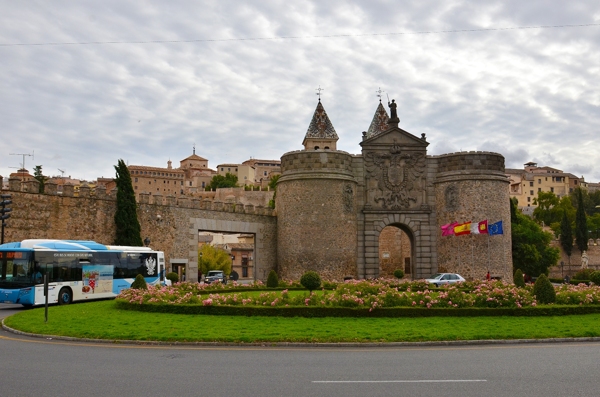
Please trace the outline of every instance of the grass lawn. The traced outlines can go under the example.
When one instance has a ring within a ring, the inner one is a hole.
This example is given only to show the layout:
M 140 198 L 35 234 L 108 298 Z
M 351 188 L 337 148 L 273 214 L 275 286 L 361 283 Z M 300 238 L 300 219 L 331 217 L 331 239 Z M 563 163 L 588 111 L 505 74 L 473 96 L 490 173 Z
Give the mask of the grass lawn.
M 44 323 L 44 308 L 26 310 L 3 320 L 7 326 L 26 332 L 87 338 L 151 341 L 252 342 L 398 342 L 503 339 L 516 339 L 578 337 L 600 336 L 600 314 L 547 317 L 440 317 L 418 318 L 303 318 L 182 315 L 116 310 L 114 300 L 101 301 L 49 307 L 48 323 Z

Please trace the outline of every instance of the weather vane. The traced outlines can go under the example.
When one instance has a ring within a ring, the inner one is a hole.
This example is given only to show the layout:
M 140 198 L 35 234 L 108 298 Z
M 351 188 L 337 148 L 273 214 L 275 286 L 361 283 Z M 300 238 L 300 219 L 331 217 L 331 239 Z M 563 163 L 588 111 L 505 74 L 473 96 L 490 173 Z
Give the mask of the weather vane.
M 319 92 L 316 93 L 317 96 L 318 94 L 319 99 L 319 103 L 321 99 L 321 91 L 325 90 L 321 88 L 319 84 L 319 88 L 315 90 Z
M 382 94 L 382 93 L 386 91 L 381 90 L 380 86 L 379 89 L 375 92 L 377 92 L 377 95 L 375 96 L 379 97 L 380 102 L 381 102 Z

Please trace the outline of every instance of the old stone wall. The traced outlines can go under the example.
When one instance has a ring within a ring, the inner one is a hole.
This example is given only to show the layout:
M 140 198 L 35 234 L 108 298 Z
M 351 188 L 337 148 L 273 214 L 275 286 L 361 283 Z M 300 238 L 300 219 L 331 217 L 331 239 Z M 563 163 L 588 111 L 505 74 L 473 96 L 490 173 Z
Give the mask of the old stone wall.
M 461 152 L 431 157 L 430 161 L 437 163 L 438 170 L 435 183 L 437 216 L 437 224 L 441 226 L 450 223 L 479 222 L 485 220 L 490 224 L 503 220 L 504 234 L 491 236 L 486 234 L 442 237 L 438 227 L 438 271 L 456 272 L 469 279 L 483 279 L 488 271 L 494 277 L 499 277 L 512 283 L 512 258 L 509 195 L 507 186 L 509 182 L 504 173 L 504 158 L 501 154 L 486 152 Z
M 356 247 L 357 233 L 356 210 L 356 182 L 351 172 L 352 156 L 345 152 L 316 150 L 291 152 L 283 155 L 281 164 L 282 174 L 278 182 L 276 204 L 277 213 L 278 269 L 280 278 L 297 279 L 307 270 L 317 271 L 324 279 L 341 280 L 345 277 L 356 277 Z
M 411 257 L 411 245 L 410 240 L 405 232 L 398 228 L 393 226 L 388 226 L 381 231 L 379 238 L 379 250 L 380 272 L 380 276 L 389 278 L 393 277 L 394 270 L 399 269 L 404 270 L 409 277 L 411 273 L 410 263 Z M 406 269 L 407 260 L 409 265 Z
M 573 247 L 572 254 L 570 258 L 564 251 L 561 246 L 559 240 L 556 239 L 551 242 L 551 246 L 559 248 L 561 256 L 556 266 L 551 267 L 549 270 L 549 276 L 555 278 L 561 278 L 567 275 L 571 277 L 582 269 L 581 258 L 581 253 L 576 246 Z M 600 239 L 590 239 L 588 242 L 588 248 L 587 252 L 588 258 L 588 269 L 600 270 Z M 545 228 L 546 231 L 550 231 L 549 228 Z
M 167 267 L 174 260 L 187 262 L 186 272 L 190 281 L 195 281 L 197 277 L 197 260 L 198 230 L 208 230 L 218 232 L 252 233 L 256 235 L 255 258 L 254 264 L 257 277 L 266 277 L 269 271 L 276 268 L 276 219 L 274 211 L 265 207 L 195 199 L 155 196 L 141 195 L 138 205 L 138 218 L 140 222 L 142 238 L 149 238 L 153 249 L 165 252 Z M 4 242 L 19 241 L 26 239 L 65 239 L 92 240 L 104 244 L 113 244 L 115 236 L 114 215 L 116 208 L 116 200 L 113 196 L 102 198 L 88 195 L 77 197 L 66 195 L 41 194 L 16 191 L 9 191 L 12 196 L 11 217 L 6 222 Z

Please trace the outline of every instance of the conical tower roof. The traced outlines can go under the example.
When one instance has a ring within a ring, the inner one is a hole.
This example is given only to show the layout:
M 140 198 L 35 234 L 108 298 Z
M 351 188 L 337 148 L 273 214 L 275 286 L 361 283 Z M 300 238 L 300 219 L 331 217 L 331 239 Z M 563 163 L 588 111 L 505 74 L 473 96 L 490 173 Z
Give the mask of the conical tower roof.
M 306 135 L 304 139 L 309 139 L 313 138 L 320 139 L 328 139 L 337 140 L 339 139 L 333 126 L 320 100 L 319 101 L 307 131 Z
M 384 107 L 380 101 L 366 135 L 367 138 L 377 135 L 391 127 L 388 124 L 389 118 L 388 114 Z

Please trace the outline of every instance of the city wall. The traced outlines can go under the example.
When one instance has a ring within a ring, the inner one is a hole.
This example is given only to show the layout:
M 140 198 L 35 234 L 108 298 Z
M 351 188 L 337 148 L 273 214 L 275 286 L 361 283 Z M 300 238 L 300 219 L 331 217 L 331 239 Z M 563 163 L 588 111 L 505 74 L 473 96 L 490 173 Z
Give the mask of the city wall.
M 192 199 L 185 197 L 178 197 L 142 194 L 138 203 L 138 218 L 140 222 L 142 239 L 149 237 L 151 248 L 165 252 L 167 266 L 172 263 L 185 263 L 189 281 L 197 279 L 197 264 L 198 230 L 219 232 L 255 233 L 255 271 L 258 279 L 266 278 L 269 271 L 276 267 L 276 218 L 274 210 L 267 207 L 208 199 Z M 24 183 L 10 181 L 10 190 L 3 193 L 12 195 L 11 216 L 6 222 L 4 241 L 8 242 L 29 239 L 64 239 L 93 240 L 103 244 L 113 244 L 115 236 L 114 216 L 116 208 L 116 194 L 107 194 L 101 186 L 93 190 L 83 185 L 76 196 L 72 186 L 64 186 L 62 194 L 57 194 L 55 184 L 46 185 L 45 194 L 39 194 L 37 180 Z

